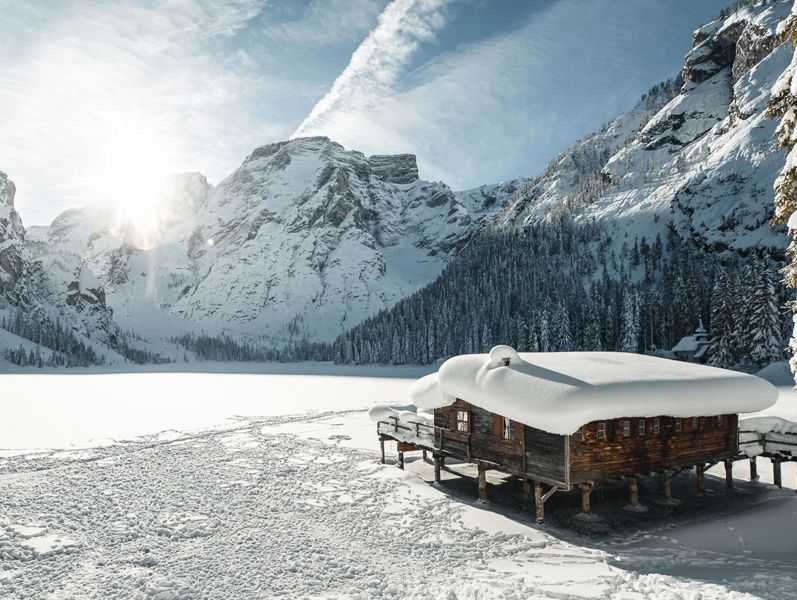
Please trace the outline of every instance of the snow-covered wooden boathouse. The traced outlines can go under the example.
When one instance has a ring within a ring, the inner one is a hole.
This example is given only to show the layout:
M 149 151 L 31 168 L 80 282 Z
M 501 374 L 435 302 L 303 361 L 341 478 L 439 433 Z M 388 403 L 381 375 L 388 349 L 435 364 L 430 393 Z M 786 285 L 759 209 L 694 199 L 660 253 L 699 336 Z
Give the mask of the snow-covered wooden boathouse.
M 670 479 L 683 470 L 696 468 L 699 490 L 703 490 L 705 468 L 724 460 L 729 478 L 732 461 L 738 457 L 738 413 L 758 411 L 775 404 L 777 389 L 758 377 L 732 371 L 637 354 L 598 352 L 545 353 L 518 353 L 508 346 L 498 346 L 488 354 L 451 357 L 437 372 L 416 381 L 410 393 L 419 413 L 398 413 L 390 417 L 378 408 L 373 411 L 382 445 L 386 439 L 398 441 L 400 458 L 405 450 L 424 449 L 434 454 L 436 481 L 447 457 L 478 465 L 479 497 L 486 501 L 486 470 L 493 469 L 521 477 L 528 488 L 533 482 L 537 519 L 544 519 L 544 503 L 555 491 L 581 488 L 583 511 L 589 512 L 590 493 L 595 485 L 608 478 L 627 478 L 630 506 L 638 505 L 638 477 L 652 473 L 663 473 L 666 497 L 670 495 Z M 422 416 L 428 410 L 434 418 Z

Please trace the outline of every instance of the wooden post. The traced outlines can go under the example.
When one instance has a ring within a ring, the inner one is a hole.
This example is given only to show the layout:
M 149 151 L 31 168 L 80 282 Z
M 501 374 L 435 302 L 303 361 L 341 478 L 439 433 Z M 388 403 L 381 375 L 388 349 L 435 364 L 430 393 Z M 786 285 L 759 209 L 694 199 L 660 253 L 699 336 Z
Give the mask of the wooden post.
M 380 444 L 381 458 L 381 464 L 385 464 L 385 440 L 380 435 L 380 441 L 379 439 Z
M 705 470 L 705 466 L 701 464 L 702 465 L 696 465 L 696 474 L 697 478 L 698 492 L 701 496 L 705 494 L 705 476 L 704 472 Z
M 634 476 L 628 478 L 629 494 L 629 506 L 635 507 L 639 505 L 638 480 L 638 478 Z
M 523 492 L 526 497 L 530 497 L 532 492 L 531 491 L 531 483 L 529 479 L 524 478 L 523 481 Z
M 667 500 L 670 500 L 672 497 L 672 491 L 671 487 L 672 477 L 672 471 L 664 471 L 664 495 Z
M 781 461 L 776 458 L 772 458 L 773 472 L 773 479 L 774 485 L 782 489 Z
M 478 463 L 478 493 L 480 502 L 487 502 L 486 470 L 486 466 L 482 463 Z
M 536 521 L 541 524 L 544 520 L 544 506 L 542 496 L 543 496 L 542 487 L 542 483 L 539 481 L 535 481 L 534 483 L 535 511 Z
M 404 452 L 400 450 L 398 452 L 398 464 L 399 468 L 403 470 L 404 468 Z
M 442 457 L 436 454 L 434 457 L 434 476 L 435 482 L 439 483 L 441 480 L 441 475 Z
M 582 499 L 582 512 L 586 514 L 590 514 L 590 496 L 592 489 L 592 484 L 587 483 L 581 485 Z
M 733 488 L 733 461 L 729 459 L 724 460 L 725 472 L 725 480 L 726 488 Z
M 759 477 L 757 471 L 757 466 L 756 457 L 754 456 L 749 458 L 750 470 L 750 481 L 755 482 L 759 480 Z
M 422 458 L 424 462 L 427 462 L 428 460 L 427 451 L 428 450 L 424 449 L 422 451 Z

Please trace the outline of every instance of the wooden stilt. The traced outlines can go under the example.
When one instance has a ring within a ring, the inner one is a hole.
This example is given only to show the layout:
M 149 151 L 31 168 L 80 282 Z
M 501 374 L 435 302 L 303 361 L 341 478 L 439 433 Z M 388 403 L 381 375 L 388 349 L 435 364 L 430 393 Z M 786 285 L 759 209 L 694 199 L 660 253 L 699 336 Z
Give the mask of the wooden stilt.
M 399 468 L 403 470 L 404 468 L 404 452 L 400 450 L 398 452 L 398 464 Z
M 523 483 L 523 492 L 526 497 L 530 497 L 532 492 L 531 491 L 531 483 L 529 479 L 524 478 Z
M 427 462 L 428 460 L 427 450 L 423 449 L 425 450 L 422 450 L 422 458 L 424 462 Z
M 755 482 L 759 480 L 759 477 L 757 471 L 757 466 L 756 457 L 754 456 L 749 459 L 750 471 L 750 481 Z
M 664 497 L 669 501 L 672 497 L 672 489 L 671 485 L 672 481 L 672 472 L 668 471 L 664 471 Z
M 724 460 L 725 472 L 725 480 L 726 488 L 733 488 L 733 461 L 728 459 Z
M 628 478 L 629 496 L 629 506 L 635 507 L 639 505 L 638 480 L 638 478 L 634 476 Z
M 381 464 L 385 464 L 385 439 L 380 437 L 379 443 L 380 441 L 381 460 Z
M 592 483 L 586 483 L 581 485 L 582 499 L 582 512 L 586 514 L 590 514 L 590 497 L 593 487 Z
M 439 483 L 441 480 L 441 475 L 442 457 L 439 455 L 434 455 L 434 476 L 435 482 Z
M 702 465 L 696 465 L 696 473 L 698 490 L 698 494 L 702 496 L 705 494 L 705 466 L 701 464 Z
M 781 461 L 778 459 L 774 458 L 772 459 L 773 471 L 773 479 L 774 485 L 782 489 Z
M 483 502 L 487 502 L 487 495 L 486 472 L 486 466 L 482 463 L 478 463 L 478 487 L 479 501 Z
M 542 498 L 543 494 L 542 489 L 542 483 L 536 480 L 534 483 L 535 509 L 535 515 L 537 523 L 542 523 L 544 520 L 544 504 Z

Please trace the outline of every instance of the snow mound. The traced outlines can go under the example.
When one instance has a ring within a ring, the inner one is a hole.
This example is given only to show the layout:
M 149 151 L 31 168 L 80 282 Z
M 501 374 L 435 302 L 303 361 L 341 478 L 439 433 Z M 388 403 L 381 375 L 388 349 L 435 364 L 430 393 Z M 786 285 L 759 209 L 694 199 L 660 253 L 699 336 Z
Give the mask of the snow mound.
M 762 379 L 752 375 L 701 365 L 630 353 L 586 352 L 519 353 L 506 346 L 498 346 L 489 353 L 457 356 L 446 361 L 439 369 L 436 380 L 429 376 L 418 381 L 412 390 L 413 403 L 428 410 L 451 404 L 455 398 L 460 398 L 490 411 L 555 434 L 569 435 L 588 422 L 604 419 L 660 416 L 687 417 L 758 411 L 772 406 L 777 399 L 777 389 Z
M 432 410 L 449 405 L 453 402 L 454 398 L 448 398 L 439 386 L 438 377 L 437 373 L 432 373 L 417 380 L 412 386 L 410 390 L 410 397 L 413 403 L 418 407 L 425 410 Z

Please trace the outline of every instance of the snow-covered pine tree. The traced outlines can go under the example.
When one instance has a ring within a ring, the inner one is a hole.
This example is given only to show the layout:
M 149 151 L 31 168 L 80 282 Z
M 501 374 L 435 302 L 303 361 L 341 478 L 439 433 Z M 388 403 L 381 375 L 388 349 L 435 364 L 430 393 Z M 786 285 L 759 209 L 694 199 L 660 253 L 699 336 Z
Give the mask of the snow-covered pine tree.
M 568 352 L 573 351 L 574 347 L 573 338 L 571 329 L 570 318 L 567 308 L 564 302 L 560 300 L 554 313 L 553 334 L 553 339 L 555 347 L 558 351 Z
M 774 290 L 774 275 L 765 261 L 760 261 L 756 269 L 752 284 L 752 294 L 749 299 L 749 309 L 747 315 L 747 327 L 745 344 L 749 351 L 749 360 L 758 367 L 762 367 L 774 361 L 781 360 L 783 356 L 780 339 L 780 325 L 779 308 Z
M 791 63 L 777 81 L 772 91 L 772 96 L 768 106 L 769 117 L 782 119 L 776 131 L 779 146 L 787 152 L 786 163 L 775 183 L 775 213 L 772 224 L 788 224 L 792 240 L 787 251 L 787 263 L 782 271 L 785 283 L 791 288 L 797 288 L 797 223 L 794 216 L 797 211 L 797 0 L 796 0 L 790 16 L 779 25 L 778 32 L 781 43 L 789 43 L 794 51 Z M 792 354 L 791 363 L 792 370 L 797 378 L 797 304 L 792 300 L 791 307 L 795 315 L 795 328 L 789 345 Z
M 540 320 L 539 343 L 539 350 L 543 352 L 547 352 L 551 350 L 551 335 L 548 309 L 543 309 L 541 313 Z
M 636 293 L 626 286 L 623 293 L 623 298 L 621 308 L 621 336 L 620 351 L 627 352 L 637 352 L 639 348 L 639 320 L 638 299 Z
M 735 317 L 731 281 L 725 269 L 719 269 L 713 288 L 711 300 L 711 318 L 710 335 L 711 343 L 709 347 L 709 364 L 721 367 L 729 367 L 735 363 Z

